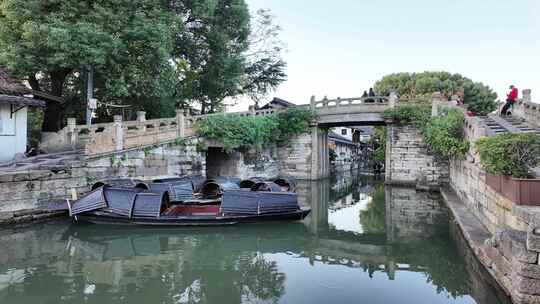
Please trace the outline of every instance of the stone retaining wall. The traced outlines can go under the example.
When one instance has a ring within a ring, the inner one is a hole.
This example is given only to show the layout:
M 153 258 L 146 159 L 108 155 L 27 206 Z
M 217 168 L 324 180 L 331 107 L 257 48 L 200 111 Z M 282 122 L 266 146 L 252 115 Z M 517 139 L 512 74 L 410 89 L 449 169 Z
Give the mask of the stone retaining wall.
M 471 148 L 464 159 L 455 159 L 450 162 L 450 186 L 455 192 L 455 199 L 447 198 L 448 203 L 456 205 L 463 204 L 464 212 L 452 207 L 462 229 L 475 253 L 499 283 L 510 295 L 515 303 L 540 303 L 540 267 L 539 263 L 540 243 L 540 235 L 535 233 L 536 227 L 540 227 L 540 218 L 537 210 L 533 207 L 518 206 L 486 184 L 486 173 L 480 163 L 480 159 L 474 148 L 474 142 L 485 134 L 485 127 L 480 124 L 478 118 L 466 117 L 465 133 L 471 144 Z M 474 226 L 475 219 L 480 223 Z M 451 202 L 459 199 L 459 203 Z
M 385 172 L 386 176 L 386 182 L 390 184 L 415 186 L 419 188 L 435 188 L 447 182 L 448 182 L 448 162 L 441 159 L 430 153 L 427 145 L 426 145 L 420 132 L 415 126 L 392 124 L 387 127 L 386 164 Z
M 56 166 L 48 170 L 35 170 L 23 172 L 8 172 L 0 173 L 0 222 L 27 221 L 48 214 L 36 210 L 40 204 L 50 201 L 56 201 L 71 197 L 72 188 L 76 191 L 79 196 L 87 192 L 93 183 L 101 179 L 126 177 L 147 180 L 168 176 L 204 174 L 205 170 L 205 157 L 196 149 L 197 139 L 188 139 L 181 146 L 173 143 L 156 146 L 149 146 L 138 149 L 127 150 L 111 154 L 90 158 L 83 157 L 79 160 L 72 160 L 60 166 Z M 49 215 L 56 215 L 56 212 Z
M 299 179 L 304 179 L 308 180 L 312 178 L 311 173 L 312 175 L 312 139 L 310 134 L 305 134 L 292 139 L 288 145 L 278 149 L 277 158 L 279 161 L 279 170 L 281 175 L 295 177 Z

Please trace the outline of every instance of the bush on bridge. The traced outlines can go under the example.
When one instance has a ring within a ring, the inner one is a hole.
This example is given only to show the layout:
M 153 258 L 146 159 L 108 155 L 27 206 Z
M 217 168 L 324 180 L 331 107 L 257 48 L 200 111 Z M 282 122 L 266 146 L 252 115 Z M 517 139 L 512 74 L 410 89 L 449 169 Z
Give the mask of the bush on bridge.
M 427 103 L 415 103 L 413 104 L 401 105 L 397 107 L 388 109 L 383 113 L 383 117 L 398 123 L 407 124 L 412 124 L 419 128 L 421 128 L 427 123 L 430 118 L 431 114 L 431 104 Z
M 463 134 L 464 116 L 462 112 L 457 109 L 451 109 L 447 110 L 444 110 L 441 115 L 431 118 L 422 129 L 422 133 L 425 141 L 430 146 L 431 150 L 437 154 L 446 158 L 457 157 L 463 157 L 469 148 L 469 142 L 465 139 Z
M 236 151 L 245 151 L 252 149 L 259 151 L 272 144 L 276 144 L 280 145 L 284 144 L 293 137 L 309 131 L 309 126 L 314 117 L 313 113 L 307 110 L 295 108 L 291 108 L 284 111 L 269 115 L 263 116 L 248 116 L 244 117 L 232 114 L 213 115 L 204 120 L 199 121 L 196 126 L 196 131 L 198 136 L 209 140 L 214 140 L 224 148 L 225 152 L 230 153 Z
M 433 152 L 438 155 L 445 158 L 458 157 L 463 157 L 470 146 L 468 142 L 463 135 L 464 116 L 462 112 L 457 109 L 444 109 L 440 116 L 431 117 L 431 105 L 427 103 L 414 104 L 401 106 L 385 111 L 384 116 L 386 119 L 390 119 L 398 123 L 407 124 L 411 124 L 418 128 L 421 132 L 425 141 Z
M 482 138 L 476 141 L 476 148 L 480 156 L 481 163 L 490 174 L 511 176 L 517 178 L 528 178 L 530 169 L 540 165 L 540 138 L 537 134 L 524 133 L 522 134 L 503 134 L 495 136 Z

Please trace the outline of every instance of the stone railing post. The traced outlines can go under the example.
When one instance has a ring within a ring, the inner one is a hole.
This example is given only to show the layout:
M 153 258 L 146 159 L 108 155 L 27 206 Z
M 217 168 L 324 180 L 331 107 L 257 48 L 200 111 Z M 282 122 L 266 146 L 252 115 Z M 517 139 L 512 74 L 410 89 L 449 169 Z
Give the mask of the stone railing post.
M 522 91 L 523 99 L 523 104 L 532 102 L 531 91 L 531 89 L 525 89 Z
M 310 105 L 311 111 L 315 111 L 316 107 L 316 104 L 315 97 L 316 96 L 312 95 L 310 101 Z
M 438 116 L 438 109 L 441 104 L 442 100 L 441 93 L 439 92 L 434 92 L 432 96 L 432 111 L 431 116 L 433 117 Z
M 388 103 L 390 108 L 394 108 L 396 105 L 398 101 L 398 97 L 396 92 L 395 91 L 391 91 L 389 95 Z
M 115 137 L 115 151 L 119 151 L 123 150 L 124 141 L 123 126 L 122 115 L 114 115 L 114 119 Z
M 76 131 L 75 132 L 76 126 L 76 118 L 68 118 L 67 121 L 67 132 L 68 140 L 72 149 L 76 149 L 78 142 L 77 144 L 78 139 L 78 135 Z
M 185 127 L 186 129 L 185 122 L 185 114 L 184 109 L 176 109 L 176 121 L 177 127 L 176 125 L 177 131 L 177 137 L 185 137 Z
M 136 114 L 136 121 L 139 122 L 145 122 L 146 120 L 146 112 L 144 111 L 137 111 Z

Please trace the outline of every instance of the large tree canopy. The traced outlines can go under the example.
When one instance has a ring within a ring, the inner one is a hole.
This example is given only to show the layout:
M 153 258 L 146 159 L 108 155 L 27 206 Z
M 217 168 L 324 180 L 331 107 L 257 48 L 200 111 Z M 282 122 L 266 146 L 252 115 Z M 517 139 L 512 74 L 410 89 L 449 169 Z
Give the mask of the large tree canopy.
M 27 77 L 33 89 L 45 91 L 57 96 L 65 97 L 69 104 L 71 95 L 84 96 L 80 89 L 81 69 L 84 65 L 93 65 L 97 74 L 97 95 L 108 101 L 143 96 L 157 96 L 161 94 L 159 82 L 163 79 L 162 74 L 168 70 L 168 61 L 172 47 L 172 34 L 178 30 L 180 23 L 176 22 L 172 13 L 165 9 L 164 2 L 149 0 L 116 0 L 94 1 L 60 0 L 43 1 L 39 0 L 2 0 L 0 8 L 0 62 L 17 75 Z M 45 114 L 42 131 L 58 131 L 63 120 L 62 111 L 70 105 L 49 101 Z
M 469 110 L 479 114 L 486 114 L 496 109 L 496 102 L 497 94 L 489 87 L 479 82 L 474 82 L 470 79 L 458 74 L 453 74 L 446 72 L 424 72 L 420 73 L 397 73 L 386 75 L 380 80 L 376 82 L 374 87 L 377 92 L 381 94 L 387 94 L 393 90 L 402 97 L 412 99 L 430 97 L 433 92 L 440 92 L 448 98 L 453 95 L 459 95 L 463 98 L 463 102 L 467 105 Z
M 174 55 L 181 70 L 185 70 L 185 77 L 180 80 L 176 93 L 178 99 L 199 103 L 202 113 L 219 111 L 222 107 L 224 98 L 247 95 L 256 101 L 284 81 L 286 77 L 284 72 L 285 64 L 281 58 L 282 42 L 277 38 L 280 28 L 273 21 L 273 17 L 268 10 L 259 10 L 251 18 L 245 0 L 208 0 L 204 1 L 188 0 L 171 1 L 171 5 L 176 12 L 182 15 L 186 23 L 185 30 L 177 35 Z
M 220 110 L 225 98 L 241 95 L 263 95 L 284 80 L 284 64 L 278 56 L 279 50 L 273 47 L 273 52 L 263 52 L 254 57 L 248 52 L 255 43 L 250 38 L 257 26 L 251 27 L 249 11 L 244 0 L 111 0 L 90 1 L 63 0 L 1 0 L 0 5 L 0 64 L 5 66 L 14 74 L 28 80 L 33 89 L 63 97 L 64 103 L 49 101 L 45 114 L 42 131 L 57 131 L 64 122 L 64 112 L 83 113 L 85 96 L 84 87 L 83 67 L 90 64 L 95 70 L 95 95 L 101 102 L 132 105 L 134 110 L 146 110 L 151 118 L 173 110 L 175 106 L 189 107 L 193 104 L 200 105 L 202 112 L 212 112 Z M 271 34 L 276 33 L 268 13 L 265 20 L 264 24 Z

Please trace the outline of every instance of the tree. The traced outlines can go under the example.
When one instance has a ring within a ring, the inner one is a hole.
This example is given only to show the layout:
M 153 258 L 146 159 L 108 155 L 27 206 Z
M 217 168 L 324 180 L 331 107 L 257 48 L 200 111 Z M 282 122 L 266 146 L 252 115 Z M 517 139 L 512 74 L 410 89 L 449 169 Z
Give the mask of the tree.
M 484 115 L 496 109 L 496 102 L 497 94 L 489 87 L 479 82 L 474 82 L 470 79 L 458 74 L 453 74 L 446 72 L 424 72 L 420 73 L 397 73 L 386 75 L 374 85 L 376 91 L 380 94 L 387 94 L 394 89 L 397 94 L 404 98 L 419 99 L 430 98 L 432 93 L 437 92 L 441 92 L 447 99 L 454 95 L 458 95 L 462 97 L 469 110 L 478 114 Z
M 286 75 L 284 70 L 286 65 L 281 56 L 284 49 L 284 44 L 279 38 L 279 34 L 281 27 L 274 22 L 275 18 L 268 9 L 260 9 L 252 16 L 251 23 L 251 29 L 249 37 L 249 49 L 246 54 L 247 66 L 245 70 L 246 76 L 246 82 L 243 87 L 243 93 L 255 101 L 256 108 L 261 99 L 266 97 L 267 93 L 276 89 L 280 84 L 286 80 Z
M 170 1 L 170 5 L 175 12 L 185 20 L 185 31 L 178 33 L 175 38 L 174 57 L 186 63 L 187 77 L 180 81 L 177 96 L 182 99 L 200 103 L 202 113 L 218 111 L 224 98 L 240 94 L 242 78 L 244 76 L 245 60 L 244 53 L 248 48 L 249 22 L 249 12 L 245 0 L 179 0 L 177 1 Z
M 274 24 L 274 18 L 268 10 L 259 10 L 251 18 L 245 0 L 206 0 L 202 1 L 184 0 L 170 0 L 170 7 L 185 20 L 185 31 L 176 36 L 174 55 L 179 69 L 185 70 L 185 77 L 179 78 L 175 96 L 179 103 L 185 104 L 200 103 L 201 113 L 215 112 L 223 108 L 223 99 L 245 95 L 257 101 L 285 80 L 285 62 L 281 59 L 282 43 L 278 38 L 280 27 Z
M 0 5 L 0 62 L 16 75 L 25 77 L 34 90 L 44 91 L 56 96 L 67 97 L 65 103 L 48 102 L 43 121 L 42 131 L 54 132 L 60 129 L 63 120 L 63 111 L 77 100 L 72 96 L 85 96 L 81 91 L 82 74 L 80 69 L 85 65 L 92 65 L 96 71 L 96 94 L 105 101 L 117 102 L 126 101 L 132 102 L 139 98 L 151 96 L 160 96 L 163 80 L 171 74 L 169 60 L 172 47 L 172 36 L 182 24 L 160 1 L 144 0 L 108 0 L 100 1 L 52 0 L 48 1 L 34 0 L 3 0 Z

